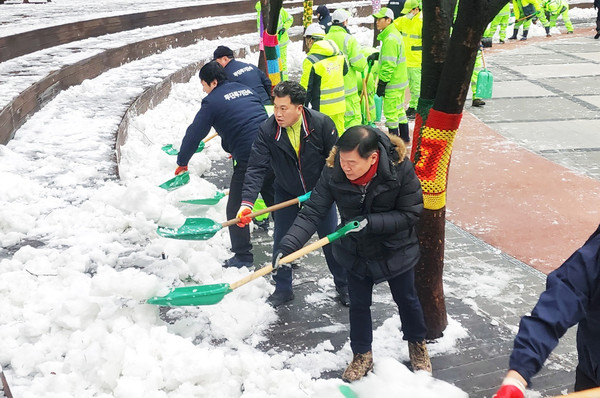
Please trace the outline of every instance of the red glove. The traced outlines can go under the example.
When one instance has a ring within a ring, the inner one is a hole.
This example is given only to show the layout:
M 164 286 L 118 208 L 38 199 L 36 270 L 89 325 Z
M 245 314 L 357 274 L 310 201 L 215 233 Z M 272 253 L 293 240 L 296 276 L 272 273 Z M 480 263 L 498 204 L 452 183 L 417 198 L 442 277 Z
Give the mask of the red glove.
M 188 171 L 188 166 L 178 166 L 175 171 L 175 175 L 179 175 L 180 174 Z
M 524 392 L 518 387 L 514 385 L 508 384 L 506 384 L 501 386 L 497 392 L 493 397 L 494 398 L 524 398 Z
M 242 228 L 246 226 L 251 223 L 252 219 L 252 218 L 247 216 L 252 212 L 252 209 L 246 205 L 242 205 L 238 211 L 236 218 L 237 218 L 241 221 L 237 223 L 238 227 Z

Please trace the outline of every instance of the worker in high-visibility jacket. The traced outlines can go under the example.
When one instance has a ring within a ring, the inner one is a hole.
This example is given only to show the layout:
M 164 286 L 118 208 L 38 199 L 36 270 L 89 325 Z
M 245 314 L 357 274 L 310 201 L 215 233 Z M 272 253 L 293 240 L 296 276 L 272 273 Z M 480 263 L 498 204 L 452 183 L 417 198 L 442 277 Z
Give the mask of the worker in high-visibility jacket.
M 421 80 L 422 50 L 422 41 L 423 17 L 418 0 L 406 0 L 402 13 L 404 14 L 402 17 L 395 19 L 394 24 L 402 36 L 404 43 L 409 84 L 410 94 L 409 106 L 406 110 L 406 116 L 411 119 L 415 119 L 417 105 L 420 94 Z
M 504 45 L 506 38 L 506 31 L 509 23 L 510 15 L 510 3 L 507 3 L 499 12 L 494 18 L 491 22 L 489 26 L 484 33 L 483 37 L 493 38 L 499 26 L 500 27 L 499 38 L 499 43 Z
M 562 16 L 563 21 L 567 30 L 567 34 L 573 34 L 573 26 L 570 20 L 569 15 L 569 3 L 565 0 L 547 0 L 543 5 L 547 20 L 548 20 L 550 27 L 556 26 L 556 22 L 559 16 Z M 551 36 L 548 28 L 546 32 L 547 33 L 547 37 Z
M 548 34 L 549 32 L 549 23 L 546 18 L 541 6 L 537 0 L 513 0 L 513 10 L 515 17 L 515 21 L 513 35 L 508 40 L 513 40 L 517 39 L 518 30 L 521 25 L 523 26 L 522 36 L 521 40 L 527 40 L 527 37 L 529 29 L 533 20 L 539 19 Z
M 343 54 L 334 41 L 326 39 L 324 29 L 317 23 L 313 23 L 306 28 L 304 35 L 305 43 L 309 51 L 303 63 L 300 83 L 307 91 L 305 106 L 311 105 L 312 109 L 319 111 L 329 116 L 334 122 L 339 135 L 344 133 L 344 117 L 346 109 L 345 96 L 344 75 L 348 73 L 348 66 Z
M 332 25 L 324 38 L 334 41 L 341 50 L 350 68 L 350 72 L 344 75 L 344 81 L 345 101 L 346 107 L 344 121 L 344 128 L 347 129 L 353 126 L 362 124 L 362 114 L 360 104 L 360 98 L 358 92 L 358 84 L 362 84 L 362 80 L 357 80 L 356 72 L 364 70 L 367 64 L 367 60 L 360 50 L 360 46 L 358 42 L 347 30 L 348 19 L 351 13 L 343 9 L 337 9 L 332 16 Z
M 293 17 L 282 7 L 280 10 L 277 27 L 277 33 L 280 51 L 281 69 L 283 76 L 283 80 L 288 80 L 287 55 L 287 47 L 289 43 L 288 29 L 293 25 Z M 257 28 L 260 35 L 260 47 L 263 48 L 262 41 L 263 39 L 262 34 L 267 28 L 267 21 L 262 21 L 261 10 L 261 1 L 259 0 L 255 6 L 257 13 Z
M 383 113 L 386 119 L 385 124 L 391 134 L 399 136 L 406 142 L 410 141 L 408 122 L 404 107 L 404 98 L 405 90 L 408 85 L 408 76 L 405 53 L 402 36 L 393 23 L 394 15 L 391 9 L 382 7 L 378 13 L 372 15 L 376 18 L 376 26 L 381 32 L 376 38 L 381 41 L 381 49 L 378 56 L 379 62 L 379 80 L 377 88 L 377 95 L 383 98 Z M 369 57 L 377 56 L 376 53 Z

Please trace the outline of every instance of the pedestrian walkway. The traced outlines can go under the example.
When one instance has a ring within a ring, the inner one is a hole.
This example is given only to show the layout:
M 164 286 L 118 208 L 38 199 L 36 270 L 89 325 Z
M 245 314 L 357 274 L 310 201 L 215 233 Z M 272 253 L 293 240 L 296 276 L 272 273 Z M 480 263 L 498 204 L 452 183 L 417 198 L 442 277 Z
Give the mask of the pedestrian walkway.
M 435 342 L 430 344 L 434 376 L 457 385 L 473 397 L 491 397 L 503 379 L 520 317 L 531 310 L 544 288 L 545 274 L 560 265 L 593 231 L 600 220 L 600 186 L 598 164 L 600 149 L 600 89 L 600 44 L 583 31 L 573 35 L 548 40 L 536 39 L 499 48 L 487 55 L 487 63 L 495 78 L 494 96 L 484 108 L 466 109 L 453 152 L 450 174 L 447 213 L 444 281 L 448 315 L 465 329 L 467 337 L 460 339 L 452 353 L 437 349 Z M 336 302 L 334 290 L 322 254 L 305 257 L 296 273 L 294 302 L 278 309 L 279 319 L 265 348 L 309 352 L 328 340 L 339 355 L 350 357 L 347 342 L 347 311 Z M 574 328 L 561 341 L 542 370 L 532 381 L 532 388 L 543 396 L 559 395 L 572 389 L 577 359 Z M 397 313 L 384 283 L 375 289 L 373 312 L 374 328 L 379 328 Z M 256 264 L 269 261 L 270 239 L 257 234 Z M 379 352 L 375 349 L 374 358 L 391 355 L 407 363 L 401 352 Z M 321 375 L 321 377 L 340 377 L 343 367 Z M 404 346 L 405 342 L 399 340 L 388 345 Z

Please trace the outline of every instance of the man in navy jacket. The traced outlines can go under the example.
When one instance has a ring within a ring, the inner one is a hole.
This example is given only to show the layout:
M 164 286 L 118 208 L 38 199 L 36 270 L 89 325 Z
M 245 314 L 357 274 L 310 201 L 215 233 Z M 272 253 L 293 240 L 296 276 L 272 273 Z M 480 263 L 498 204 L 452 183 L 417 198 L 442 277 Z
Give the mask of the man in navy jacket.
M 523 398 L 525 389 L 531 382 L 531 377 L 539 371 L 559 340 L 571 326 L 578 324 L 577 339 L 578 363 L 574 390 L 579 391 L 600 386 L 600 225 L 583 246 L 574 253 L 557 269 L 548 275 L 545 290 L 541 295 L 530 316 L 522 317 L 509 363 L 509 370 L 495 398 Z
M 303 106 L 306 96 L 306 91 L 298 82 L 285 81 L 278 84 L 274 90 L 274 114 L 261 125 L 256 140 L 253 144 L 243 188 L 241 207 L 238 212 L 238 219 L 251 210 L 265 176 L 272 169 L 275 175 L 274 194 L 277 203 L 295 198 L 311 191 L 316 184 L 329 152 L 336 142 L 338 134 L 332 119 L 326 115 Z M 276 283 L 276 290 L 268 299 L 269 303 L 275 307 L 294 299 L 292 287 L 292 268 L 284 268 L 272 276 Z M 342 304 L 349 305 L 346 270 L 333 258 L 331 246 L 325 246 L 323 250 Z M 292 224 L 299 210 L 296 205 L 275 211 L 274 222 L 273 246 L 276 253 L 280 241 Z M 337 223 L 336 207 L 332 205 L 317 228 L 317 233 L 321 238 L 335 231 Z
M 202 141 L 213 127 L 220 137 L 222 148 L 233 156 L 234 169 L 231 180 L 226 212 L 228 219 L 234 219 L 241 200 L 241 192 L 251 147 L 261 124 L 268 116 L 260 99 L 253 90 L 242 84 L 228 81 L 225 71 L 218 63 L 213 61 L 203 66 L 199 73 L 204 92 L 208 94 L 202 101 L 201 107 L 190 126 L 186 130 L 177 159 L 176 175 L 188 170 L 189 161 Z M 236 267 L 251 266 L 253 262 L 252 248 L 248 227 L 241 228 L 234 226 L 229 228 L 232 250 L 236 254 L 225 262 L 225 267 Z M 266 178 L 260 189 L 262 197 L 268 206 L 273 204 L 272 173 L 268 173 Z
M 271 105 L 271 95 L 272 83 L 263 72 L 254 65 L 242 62 L 234 59 L 234 55 L 232 50 L 225 46 L 218 46 L 213 54 L 214 60 L 220 64 L 226 71 L 228 80 L 243 84 L 254 90 L 260 96 L 263 105 Z

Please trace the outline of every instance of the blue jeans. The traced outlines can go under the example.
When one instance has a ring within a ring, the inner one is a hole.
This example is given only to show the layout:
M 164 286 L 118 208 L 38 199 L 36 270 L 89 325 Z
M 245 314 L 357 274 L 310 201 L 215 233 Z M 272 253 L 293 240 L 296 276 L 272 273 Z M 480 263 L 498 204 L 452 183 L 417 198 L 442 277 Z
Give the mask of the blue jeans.
M 348 284 L 350 300 L 349 316 L 350 320 L 350 344 L 354 354 L 362 354 L 371 350 L 373 337 L 371 312 L 370 307 L 372 303 L 372 291 L 374 284 L 373 280 L 368 277 L 362 279 L 348 271 Z M 414 284 L 414 268 L 404 273 L 387 281 L 388 282 L 394 301 L 397 304 L 402 325 L 403 339 L 410 342 L 424 341 L 426 334 L 426 327 L 422 308 Z
M 298 206 L 289 206 L 289 207 L 277 210 L 274 215 L 273 251 L 276 253 L 282 239 L 293 224 L 296 217 L 300 209 Z M 332 252 L 331 245 L 327 245 L 322 248 L 330 271 L 333 277 L 336 287 L 344 289 L 347 285 L 347 281 L 346 270 L 334 259 Z M 334 204 L 317 228 L 317 233 L 320 239 L 335 231 L 337 224 L 337 216 Z M 272 276 L 276 283 L 276 291 L 292 291 L 292 271 L 290 267 L 282 267 Z M 279 203 L 293 198 L 275 190 L 275 202 Z

